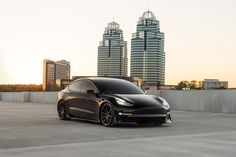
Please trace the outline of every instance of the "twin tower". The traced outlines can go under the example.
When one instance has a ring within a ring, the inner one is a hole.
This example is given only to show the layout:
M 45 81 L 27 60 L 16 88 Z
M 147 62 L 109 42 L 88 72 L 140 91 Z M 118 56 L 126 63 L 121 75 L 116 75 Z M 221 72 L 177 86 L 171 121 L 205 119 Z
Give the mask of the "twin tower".
M 148 84 L 154 84 L 163 85 L 165 82 L 165 63 L 164 40 L 164 33 L 160 32 L 159 22 L 151 11 L 147 11 L 142 14 L 137 23 L 137 28 L 136 32 L 132 34 L 131 45 L 131 54 L 130 73 L 131 77 L 137 77 L 141 79 Z M 127 42 L 123 40 L 123 32 L 120 28 L 118 23 L 114 22 L 110 22 L 105 29 L 103 36 L 103 40 L 100 43 L 98 47 L 98 67 L 97 74 L 98 76 L 119 77 L 126 77 L 128 72 Z

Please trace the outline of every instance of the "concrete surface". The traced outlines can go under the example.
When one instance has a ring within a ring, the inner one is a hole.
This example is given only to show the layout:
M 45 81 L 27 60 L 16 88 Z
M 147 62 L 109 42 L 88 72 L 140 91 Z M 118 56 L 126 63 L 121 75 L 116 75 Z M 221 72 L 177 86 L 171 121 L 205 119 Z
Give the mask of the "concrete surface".
M 231 114 L 198 112 L 178 111 L 172 111 L 173 124 L 161 126 L 155 125 L 146 125 L 140 126 L 131 124 L 131 125 L 124 124 L 113 128 L 107 128 L 95 123 L 81 121 L 77 120 L 67 121 L 62 121 L 57 118 L 56 108 L 55 104 L 31 103 L 0 102 L 0 157 L 56 157 L 65 156 L 69 157 L 73 156 L 80 157 L 145 157 L 169 156 L 184 157 L 235 157 L 236 151 L 236 114 Z
M 236 113 L 236 90 L 192 90 L 188 91 L 174 90 L 163 90 L 159 91 L 155 90 L 156 91 L 149 91 L 149 94 L 156 95 L 160 96 L 166 99 L 169 104 L 170 104 L 172 109 L 180 110 L 193 111 L 200 111 L 218 113 Z

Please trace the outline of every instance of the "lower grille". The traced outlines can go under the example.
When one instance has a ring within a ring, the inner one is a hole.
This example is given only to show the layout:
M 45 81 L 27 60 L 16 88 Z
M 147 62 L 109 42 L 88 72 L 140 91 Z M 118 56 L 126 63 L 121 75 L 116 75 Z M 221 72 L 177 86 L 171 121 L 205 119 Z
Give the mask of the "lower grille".
M 165 123 L 166 117 L 120 117 L 120 120 L 124 122 L 136 122 L 151 123 Z
M 151 107 L 149 108 L 145 108 L 137 109 L 133 111 L 133 114 L 163 114 L 164 113 L 165 115 L 166 111 L 166 110 L 162 108 Z

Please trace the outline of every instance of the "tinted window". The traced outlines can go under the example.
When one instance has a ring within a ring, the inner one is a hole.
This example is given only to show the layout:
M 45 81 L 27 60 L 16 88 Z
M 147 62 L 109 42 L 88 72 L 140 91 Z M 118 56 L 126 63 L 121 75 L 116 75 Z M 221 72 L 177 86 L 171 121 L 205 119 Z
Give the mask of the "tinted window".
M 70 90 L 80 92 L 81 84 L 82 84 L 81 81 L 75 81 L 77 82 L 73 82 L 70 86 L 69 84 L 69 88 Z
M 132 83 L 124 80 L 112 79 L 108 80 L 110 79 L 105 80 L 107 79 L 102 80 L 103 79 L 99 80 L 94 80 L 94 82 L 98 88 L 101 94 L 144 94 L 143 91 L 136 86 Z
M 90 81 L 86 80 L 80 80 L 78 81 L 77 81 L 73 83 L 69 86 L 69 89 L 73 91 L 86 93 L 88 89 L 89 90 L 94 90 L 95 92 L 97 91 L 96 88 Z
M 97 90 L 93 83 L 87 80 L 84 80 L 81 88 L 81 92 L 85 92 L 85 93 L 89 90 L 95 90 L 93 91 L 97 92 Z

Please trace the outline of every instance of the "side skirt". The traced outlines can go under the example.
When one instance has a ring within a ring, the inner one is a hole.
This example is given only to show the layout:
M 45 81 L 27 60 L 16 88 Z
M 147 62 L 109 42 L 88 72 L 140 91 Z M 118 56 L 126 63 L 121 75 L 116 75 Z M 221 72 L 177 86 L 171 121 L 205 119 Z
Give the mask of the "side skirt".
M 92 122 L 97 123 L 101 123 L 99 121 L 95 120 L 88 119 L 76 117 L 74 116 L 71 118 L 79 120 Z

